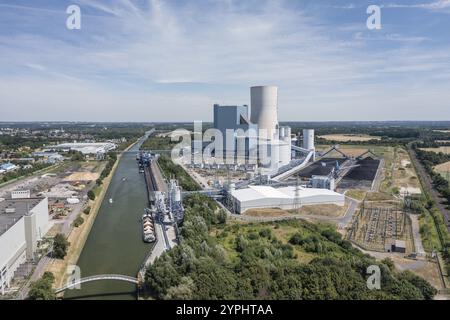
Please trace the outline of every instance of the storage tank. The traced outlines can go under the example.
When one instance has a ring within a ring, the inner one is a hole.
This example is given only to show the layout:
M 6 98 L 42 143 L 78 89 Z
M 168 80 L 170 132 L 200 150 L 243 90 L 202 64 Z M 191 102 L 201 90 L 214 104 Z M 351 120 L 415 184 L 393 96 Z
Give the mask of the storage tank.
M 289 164 L 291 160 L 291 146 L 290 142 L 285 142 L 287 141 L 281 142 L 280 140 L 279 154 L 280 152 L 279 158 L 280 162 L 279 166 L 283 166 Z
M 310 150 L 314 149 L 315 148 L 314 143 L 314 129 L 304 129 L 303 132 L 303 148 Z
M 251 112 L 250 121 L 253 123 L 258 125 L 258 130 L 265 129 L 268 135 L 274 134 L 275 130 L 278 126 L 278 107 L 277 94 L 278 88 L 275 86 L 255 86 L 251 88 Z
M 283 139 L 285 136 L 285 128 L 287 127 L 281 126 L 279 129 L 279 135 L 280 139 Z

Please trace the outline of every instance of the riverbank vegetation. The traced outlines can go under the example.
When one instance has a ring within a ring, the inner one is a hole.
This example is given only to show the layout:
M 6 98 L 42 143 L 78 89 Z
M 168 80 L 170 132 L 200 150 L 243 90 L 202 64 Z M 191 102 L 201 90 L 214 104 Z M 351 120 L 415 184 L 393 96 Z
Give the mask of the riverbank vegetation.
M 32 283 L 31 286 L 28 297 L 29 300 L 56 300 L 56 295 L 54 290 L 52 287 L 55 280 L 54 275 L 50 272 L 45 272 L 41 278 L 35 282 Z
M 183 190 L 188 191 L 193 191 L 200 190 L 200 187 L 189 175 L 180 165 L 176 164 L 171 160 L 169 156 L 161 155 L 158 160 L 158 163 L 166 178 L 169 179 L 173 177 L 177 179 L 179 184 Z
M 227 222 L 225 213 L 214 201 L 203 195 L 191 195 L 185 201 L 185 220 L 180 229 L 181 235 L 180 244 L 164 254 L 149 267 L 146 273 L 146 282 L 154 298 L 163 299 L 431 299 L 437 291 L 428 282 L 408 272 L 399 273 L 391 270 L 389 263 L 381 263 L 352 247 L 332 226 L 323 224 L 316 225 L 300 220 L 266 223 L 247 223 Z M 381 290 L 368 290 L 366 281 L 367 277 L 366 270 L 369 265 L 379 265 L 381 272 Z
M 55 235 L 53 245 L 53 257 L 57 258 L 58 259 L 64 259 L 67 253 L 68 248 L 70 244 L 65 237 L 64 234 L 59 233 Z

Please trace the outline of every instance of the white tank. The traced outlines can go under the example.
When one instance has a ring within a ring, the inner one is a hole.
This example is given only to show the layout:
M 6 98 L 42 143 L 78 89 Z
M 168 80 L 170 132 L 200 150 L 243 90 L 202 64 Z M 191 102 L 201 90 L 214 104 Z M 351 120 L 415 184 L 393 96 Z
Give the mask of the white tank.
M 268 135 L 274 134 L 276 129 L 278 125 L 278 109 L 277 92 L 278 88 L 275 86 L 255 86 L 251 88 L 251 114 L 250 118 L 251 122 L 258 125 L 258 130 L 263 129 L 267 130 Z
M 314 129 L 304 129 L 303 132 L 303 148 L 310 150 L 314 149 L 315 148 L 314 143 Z
M 283 139 L 285 136 L 285 128 L 287 127 L 281 126 L 279 129 L 279 135 L 280 139 Z

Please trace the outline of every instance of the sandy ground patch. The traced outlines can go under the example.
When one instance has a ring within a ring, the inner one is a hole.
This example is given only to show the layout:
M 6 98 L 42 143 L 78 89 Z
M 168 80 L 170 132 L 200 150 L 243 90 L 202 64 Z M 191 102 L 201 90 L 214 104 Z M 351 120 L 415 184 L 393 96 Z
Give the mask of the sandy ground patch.
M 98 179 L 100 175 L 99 173 L 87 172 L 75 172 L 64 178 L 64 181 L 93 181 Z
M 450 130 L 433 130 L 434 132 L 449 133 L 450 133 Z
M 417 194 L 421 194 L 421 190 L 420 188 L 412 187 L 400 187 L 400 193 L 401 195 L 405 195 L 409 194 L 410 195 Z
M 309 215 L 313 216 L 313 215 L 329 217 L 339 217 L 344 215 L 347 211 L 349 206 L 349 202 L 347 201 L 346 201 L 344 206 L 340 206 L 332 204 L 314 205 L 305 205 L 300 208 L 300 214 L 303 215 Z
M 411 161 L 404 159 L 402 159 L 401 162 L 401 166 L 405 168 L 406 167 L 411 164 Z
M 366 135 L 360 134 L 362 135 L 354 134 L 331 134 L 327 135 L 323 135 L 318 137 L 320 138 L 331 141 L 338 141 L 342 142 L 353 141 L 364 141 L 377 140 L 381 140 L 381 138 L 379 137 Z

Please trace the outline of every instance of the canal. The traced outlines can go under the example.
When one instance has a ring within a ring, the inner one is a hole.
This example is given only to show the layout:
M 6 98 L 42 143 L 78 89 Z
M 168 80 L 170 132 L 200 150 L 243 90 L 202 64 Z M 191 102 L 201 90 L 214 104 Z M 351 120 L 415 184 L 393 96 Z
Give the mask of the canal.
M 136 159 L 136 154 L 146 137 L 139 140 L 129 151 L 124 153 L 121 158 L 110 184 L 77 264 L 81 270 L 81 277 L 103 274 L 121 274 L 135 277 L 147 253 L 151 249 L 151 245 L 144 243 L 142 237 L 140 220 L 144 209 L 147 205 L 147 196 L 145 183 L 141 173 L 139 174 Z M 81 289 L 75 289 L 66 291 L 64 299 L 136 299 L 136 286 L 130 283 L 115 281 L 99 281 L 81 284 Z

